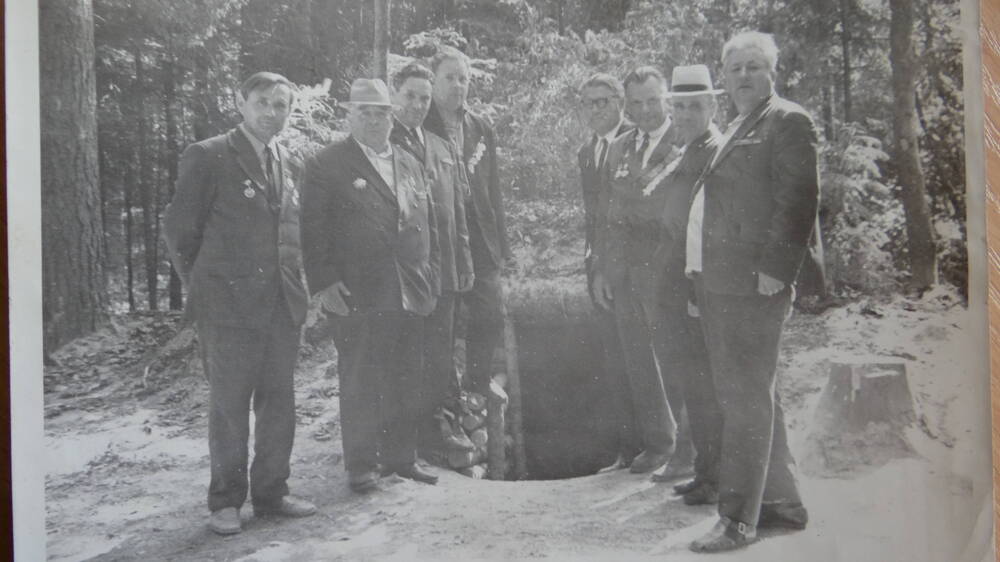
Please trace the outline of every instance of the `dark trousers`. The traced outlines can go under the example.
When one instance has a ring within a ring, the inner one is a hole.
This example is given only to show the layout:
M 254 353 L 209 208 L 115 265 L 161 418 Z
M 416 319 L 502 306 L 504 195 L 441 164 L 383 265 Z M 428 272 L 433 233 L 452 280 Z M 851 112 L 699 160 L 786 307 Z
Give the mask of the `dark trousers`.
M 485 394 L 492 376 L 492 363 L 495 350 L 502 342 L 504 325 L 502 307 L 502 288 L 499 270 L 481 271 L 477 270 L 472 290 L 463 294 L 462 298 L 468 310 L 469 316 L 466 333 L 466 375 L 469 381 L 463 386 L 473 391 Z
M 249 416 L 251 401 L 255 416 L 254 437 L 254 456 L 249 475 L 249 490 L 253 503 L 258 505 L 276 502 L 288 494 L 287 479 L 290 474 L 289 461 L 294 439 L 295 414 L 293 378 L 300 333 L 283 303 L 276 305 L 272 323 L 264 329 L 249 329 L 218 325 L 208 321 L 198 321 L 197 328 L 201 355 L 209 385 L 209 446 L 211 462 L 211 478 L 208 494 L 208 508 L 213 511 L 228 507 L 242 507 L 248 492 L 247 462 L 248 458 Z
M 722 422 L 708 360 L 708 354 L 699 319 L 689 316 L 687 306 L 661 306 L 657 324 L 654 330 L 654 339 L 658 363 L 663 377 L 669 403 L 674 413 L 679 414 L 682 405 L 687 413 L 689 431 L 695 454 L 694 467 L 696 478 L 713 483 L 717 482 L 719 469 Z
M 783 413 L 775 387 L 778 352 L 783 324 L 790 305 L 790 288 L 772 296 L 740 296 L 711 293 L 699 287 L 699 303 L 716 393 L 723 419 L 720 479 L 719 515 L 756 526 L 762 502 L 800 502 L 792 456 L 788 447 Z
M 421 406 L 420 423 L 420 446 L 432 449 L 440 446 L 441 434 L 439 422 L 434 417 L 440 407 L 447 406 L 453 408 L 457 405 L 459 384 L 456 374 L 454 355 L 454 332 L 456 293 L 448 290 L 438 297 L 436 308 L 426 319 L 426 325 L 424 355 L 424 378 L 421 385 L 423 392 L 424 400 Z
M 658 454 L 672 452 L 678 430 L 654 354 L 652 331 L 657 312 L 645 303 L 637 288 L 626 278 L 624 282 L 613 290 L 615 319 L 622 348 L 626 375 L 635 420 L 641 434 L 643 448 Z
M 338 352 L 338 367 L 340 378 L 340 413 L 345 465 L 349 472 L 373 471 L 379 462 L 390 469 L 412 464 L 416 458 L 417 425 L 422 401 L 420 384 L 423 375 L 424 317 L 401 311 L 370 311 L 336 318 L 335 341 Z

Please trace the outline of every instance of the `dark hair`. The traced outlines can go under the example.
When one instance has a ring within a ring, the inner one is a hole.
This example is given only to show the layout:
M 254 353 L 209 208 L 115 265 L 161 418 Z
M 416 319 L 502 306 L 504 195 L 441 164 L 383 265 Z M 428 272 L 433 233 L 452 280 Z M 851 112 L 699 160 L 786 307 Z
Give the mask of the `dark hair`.
M 422 64 L 415 62 L 411 62 L 396 72 L 392 78 L 392 82 L 393 88 L 397 90 L 404 84 L 407 79 L 412 78 L 425 79 L 433 83 L 434 79 L 434 75 L 432 71 Z
M 665 76 L 659 70 L 651 66 L 642 66 L 634 69 L 626 76 L 623 82 L 623 88 L 626 89 L 631 83 L 640 84 L 644 83 L 651 78 L 657 79 L 664 87 L 665 92 L 667 88 Z
M 453 47 L 447 46 L 442 46 L 432 58 L 430 63 L 432 71 L 436 72 L 441 64 L 448 60 L 456 60 L 462 62 L 467 68 L 471 67 L 468 56 Z
M 291 101 L 294 101 L 296 88 L 294 84 L 285 77 L 279 74 L 271 72 L 257 72 L 245 80 L 240 87 L 240 92 L 244 100 L 247 99 L 250 93 L 261 88 L 265 88 L 270 86 L 283 85 L 288 87 L 291 93 Z
M 588 87 L 596 87 L 598 86 L 606 88 L 614 92 L 617 97 L 624 98 L 624 89 L 621 82 L 615 77 L 606 73 L 595 73 L 588 78 L 580 87 L 581 91 Z

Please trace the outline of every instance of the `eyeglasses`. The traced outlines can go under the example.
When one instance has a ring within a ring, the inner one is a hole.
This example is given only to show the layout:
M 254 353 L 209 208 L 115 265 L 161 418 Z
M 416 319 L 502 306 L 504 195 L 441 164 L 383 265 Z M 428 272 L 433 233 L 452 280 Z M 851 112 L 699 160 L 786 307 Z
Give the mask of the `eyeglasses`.
M 580 104 L 583 109 L 598 110 L 604 109 L 612 99 L 617 99 L 617 96 L 610 96 L 608 97 L 603 97 L 592 99 L 582 99 Z

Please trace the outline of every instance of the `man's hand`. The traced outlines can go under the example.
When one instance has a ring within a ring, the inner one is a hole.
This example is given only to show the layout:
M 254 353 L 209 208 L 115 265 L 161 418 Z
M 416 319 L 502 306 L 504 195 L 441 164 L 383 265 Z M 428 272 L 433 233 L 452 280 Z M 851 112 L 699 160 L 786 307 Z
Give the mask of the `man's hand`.
M 602 274 L 599 271 L 594 273 L 593 284 L 593 294 L 595 302 L 602 308 L 606 310 L 611 310 L 613 298 L 611 288 Z
M 758 293 L 767 296 L 771 296 L 776 294 L 785 288 L 785 283 L 762 272 L 758 272 Z
M 321 309 L 325 312 L 332 313 L 339 316 L 347 316 L 349 313 L 349 307 L 344 298 L 352 295 L 343 282 L 338 282 L 317 293 L 316 298 L 319 300 Z
M 456 291 L 460 293 L 468 292 L 472 289 L 475 279 L 474 273 L 463 273 L 458 275 L 458 285 Z

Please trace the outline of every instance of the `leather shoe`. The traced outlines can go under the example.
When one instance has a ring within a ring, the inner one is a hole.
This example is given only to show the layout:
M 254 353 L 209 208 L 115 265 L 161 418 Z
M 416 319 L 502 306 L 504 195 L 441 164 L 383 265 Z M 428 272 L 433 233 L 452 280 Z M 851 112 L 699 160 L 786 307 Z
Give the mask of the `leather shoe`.
M 763 528 L 780 528 L 798 530 L 802 530 L 806 528 L 808 521 L 808 513 L 805 507 L 801 503 L 779 502 L 762 504 L 758 523 L 758 527 Z
M 671 453 L 663 453 L 659 454 L 650 452 L 649 450 L 645 450 L 638 455 L 633 461 L 630 466 L 630 473 L 637 474 L 647 473 L 659 468 L 668 462 L 671 456 Z
M 438 481 L 438 476 L 424 471 L 418 464 L 415 463 L 401 467 L 397 467 L 394 471 L 398 476 L 432 485 L 436 484 Z
M 349 472 L 348 477 L 348 483 L 351 490 L 360 493 L 371 491 L 377 487 L 378 475 L 375 471 L 360 471 L 358 472 Z
M 673 491 L 678 495 L 684 495 L 694 490 L 702 485 L 703 481 L 699 480 L 698 478 L 694 478 L 677 484 L 673 486 Z
M 223 535 L 230 535 L 242 532 L 239 511 L 236 507 L 227 507 L 212 512 L 208 524 L 209 529 L 218 534 Z
M 717 485 L 707 482 L 702 482 L 698 487 L 682 495 L 683 501 L 686 505 L 706 505 L 718 503 L 719 494 Z
M 254 504 L 254 514 L 259 517 L 268 516 L 293 517 L 304 517 L 312 515 L 316 513 L 316 506 L 310 502 L 306 500 L 292 496 L 286 495 L 277 502 L 270 504 Z
M 714 527 L 704 536 L 692 542 L 689 546 L 690 550 L 701 553 L 710 553 L 730 551 L 746 547 L 758 540 L 755 526 L 734 521 L 726 517 L 721 517 Z

